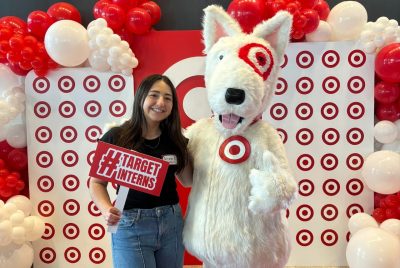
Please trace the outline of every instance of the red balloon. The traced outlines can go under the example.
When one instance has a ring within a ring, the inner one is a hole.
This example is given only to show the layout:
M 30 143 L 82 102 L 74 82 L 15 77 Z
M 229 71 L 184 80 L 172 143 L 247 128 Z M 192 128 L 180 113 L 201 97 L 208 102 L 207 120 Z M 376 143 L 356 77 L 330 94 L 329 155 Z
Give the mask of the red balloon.
M 326 1 L 324 0 L 318 0 L 316 5 L 315 5 L 313 9 L 317 11 L 319 15 L 319 19 L 322 20 L 326 21 L 327 18 L 330 12 L 330 8 Z
M 128 11 L 126 21 L 126 26 L 127 30 L 134 34 L 141 35 L 147 33 L 151 28 L 151 17 L 147 11 L 141 8 L 133 8 Z
M 2 140 L 4 141 L 0 141 L 0 158 L 4 160 L 6 160 L 8 158 L 8 154 L 14 149 L 12 146 L 10 146 L 6 140 Z
M 386 217 L 386 213 L 384 208 L 378 208 L 374 209 L 374 210 L 372 214 L 372 217 L 379 223 L 380 223 L 387 219 Z
M 93 8 L 93 14 L 95 19 L 100 18 L 102 13 L 103 9 L 104 8 L 111 3 L 110 0 L 101 0 L 97 2 L 96 2 Z
M 16 74 L 22 76 L 26 76 L 29 71 L 29 70 L 20 69 L 22 68 L 19 66 L 19 62 L 10 62 L 7 64 L 8 66 L 11 70 L 12 71 Z
M 62 20 L 72 20 L 81 23 L 81 16 L 79 11 L 76 7 L 71 4 L 64 2 L 58 2 L 49 7 L 47 11 L 48 15 L 57 21 Z
M 265 2 L 262 0 L 234 0 L 228 5 L 227 11 L 240 25 L 243 31 L 247 33 L 251 33 L 254 27 L 261 22 L 266 18 Z
M 125 28 L 123 27 L 114 33 L 120 36 L 122 40 L 127 41 L 131 48 L 134 41 L 134 35 Z
M 272 17 L 280 10 L 284 10 L 287 4 L 285 0 L 267 0 L 265 3 L 265 19 L 268 19 Z
M 378 53 L 375 60 L 375 71 L 377 74 L 383 81 L 395 83 L 400 83 L 400 43 L 392 43 L 382 48 Z
M 305 9 L 303 10 L 302 11 L 302 15 L 304 15 L 306 19 L 306 22 L 303 28 L 304 33 L 306 34 L 310 33 L 314 31 L 318 28 L 319 22 L 319 16 L 317 12 L 317 11 L 310 9 Z
M 385 199 L 387 207 L 395 208 L 396 207 L 400 206 L 400 198 L 393 194 L 394 195 L 388 195 Z
M 46 12 L 39 10 L 31 12 L 28 16 L 27 20 L 27 24 L 28 32 L 29 32 L 34 35 L 41 40 L 43 40 L 46 32 L 49 27 L 54 23 L 54 19 L 47 14 Z
M 393 122 L 394 122 L 399 119 L 400 119 L 400 105 L 397 103 L 384 104 L 382 103 L 376 103 L 376 107 L 375 114 L 379 120 L 379 121 L 383 120 L 387 120 Z
M 105 19 L 107 22 L 107 26 L 114 30 L 115 31 L 121 29 L 125 22 L 125 12 L 123 8 L 115 4 L 107 4 L 102 10 L 101 17 Z
M 128 10 L 134 7 L 137 7 L 138 3 L 138 0 L 111 0 L 113 4 L 115 4 L 121 7 L 125 10 Z
M 28 162 L 27 155 L 23 150 L 17 149 L 13 149 L 8 155 L 8 164 L 12 170 L 22 170 L 26 168 L 27 168 Z
M 400 95 L 400 85 L 383 81 L 377 83 L 374 88 L 374 96 L 376 101 L 382 103 L 389 104 L 394 102 L 399 99 Z
M 317 4 L 318 0 L 298 0 L 301 4 L 303 8 L 312 8 Z
M 11 26 L 3 25 L 2 27 L 0 24 L 0 41 L 7 40 L 9 40 L 13 34 L 13 30 Z
M 385 212 L 386 219 L 400 219 L 400 215 L 397 209 L 398 208 L 387 208 L 386 207 Z
M 300 2 L 298 1 L 288 1 L 286 5 L 285 10 L 294 15 L 295 14 L 298 12 L 300 12 L 301 8 L 302 8 Z
M 161 17 L 161 9 L 158 4 L 152 1 L 149 1 L 144 3 L 139 7 L 144 9 L 150 14 L 151 18 L 151 24 L 154 25 L 159 22 L 159 21 Z
M 5 26 L 10 26 L 13 30 L 14 33 L 25 34 L 27 31 L 27 26 L 26 22 L 18 17 L 14 16 L 6 16 L 1 18 L 0 19 L 0 25 L 2 26 L 7 25 Z

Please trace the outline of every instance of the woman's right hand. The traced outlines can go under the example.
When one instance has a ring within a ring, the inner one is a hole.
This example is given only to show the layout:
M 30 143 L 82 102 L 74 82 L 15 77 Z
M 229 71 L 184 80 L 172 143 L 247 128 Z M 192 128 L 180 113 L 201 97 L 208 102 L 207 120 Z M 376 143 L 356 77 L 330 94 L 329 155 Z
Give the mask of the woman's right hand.
M 104 211 L 102 214 L 106 221 L 108 226 L 116 225 L 119 221 L 121 218 L 121 212 L 115 207 L 109 207 L 108 210 Z

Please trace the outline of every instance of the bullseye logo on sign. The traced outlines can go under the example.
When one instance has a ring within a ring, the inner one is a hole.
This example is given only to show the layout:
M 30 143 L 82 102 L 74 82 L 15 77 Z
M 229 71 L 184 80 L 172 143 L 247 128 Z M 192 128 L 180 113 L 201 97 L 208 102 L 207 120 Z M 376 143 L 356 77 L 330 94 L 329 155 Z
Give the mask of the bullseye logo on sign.
M 103 142 L 99 141 L 96 149 L 95 154 L 89 175 L 93 177 L 105 180 L 110 182 L 115 183 L 143 192 L 153 195 L 159 196 L 165 179 L 169 163 L 163 160 L 123 148 Z
M 219 155 L 221 159 L 228 163 L 233 164 L 237 164 L 241 163 L 245 161 L 249 158 L 251 151 L 250 143 L 249 143 L 247 139 L 242 136 L 236 135 L 237 136 L 232 136 L 225 140 L 221 145 L 219 149 Z

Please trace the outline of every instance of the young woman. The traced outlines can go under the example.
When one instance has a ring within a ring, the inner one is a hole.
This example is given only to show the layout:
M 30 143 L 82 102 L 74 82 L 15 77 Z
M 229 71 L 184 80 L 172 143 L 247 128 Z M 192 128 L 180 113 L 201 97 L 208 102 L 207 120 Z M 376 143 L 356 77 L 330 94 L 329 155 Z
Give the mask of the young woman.
M 192 171 L 186 147 L 187 141 L 182 134 L 175 88 L 170 80 L 165 76 L 155 74 L 145 78 L 140 85 L 135 96 L 132 116 L 129 121 L 118 127 L 112 128 L 100 140 L 119 146 L 134 150 L 149 155 L 160 158 L 167 155 L 170 162 L 165 180 L 159 197 L 130 189 L 128 195 L 125 206 L 122 212 L 113 206 L 107 191 L 107 182 L 91 177 L 90 186 L 90 191 L 92 198 L 104 217 L 108 225 L 119 224 L 117 232 L 112 235 L 112 250 L 114 267 L 128 268 L 183 267 L 183 250 L 182 237 L 183 220 L 176 187 L 175 174 L 183 185 L 189 185 Z

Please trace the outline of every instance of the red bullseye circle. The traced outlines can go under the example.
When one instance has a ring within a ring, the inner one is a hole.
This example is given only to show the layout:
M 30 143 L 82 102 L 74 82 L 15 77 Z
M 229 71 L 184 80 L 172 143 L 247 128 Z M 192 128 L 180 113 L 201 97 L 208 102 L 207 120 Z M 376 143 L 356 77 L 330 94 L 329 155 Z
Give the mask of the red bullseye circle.
M 245 137 L 236 135 L 237 136 L 232 136 L 225 140 L 221 145 L 219 149 L 219 155 L 221 159 L 228 163 L 232 164 L 236 164 L 241 163 L 247 160 L 250 155 L 251 149 L 250 145 L 246 138 Z

